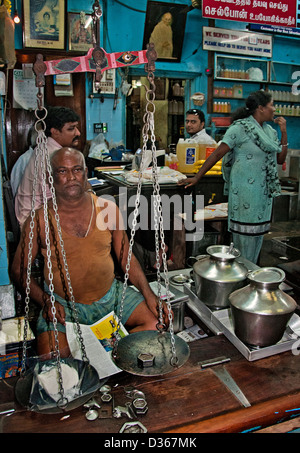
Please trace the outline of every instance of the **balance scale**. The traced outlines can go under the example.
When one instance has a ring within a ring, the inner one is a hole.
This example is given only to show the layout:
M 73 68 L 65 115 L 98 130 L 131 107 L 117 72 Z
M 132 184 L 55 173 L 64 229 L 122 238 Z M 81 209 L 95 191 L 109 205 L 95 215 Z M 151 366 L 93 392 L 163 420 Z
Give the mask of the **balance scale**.
M 143 55 L 136 56 L 134 52 L 126 52 L 133 58 L 123 60 L 121 54 L 118 59 L 111 59 L 107 53 L 99 47 L 99 21 L 102 13 L 99 1 L 95 1 L 93 5 L 93 35 L 94 49 L 89 51 L 86 57 L 78 57 L 71 59 L 44 63 L 41 53 L 37 55 L 36 62 L 33 67 L 36 77 L 36 84 L 38 88 L 36 118 L 41 127 L 37 128 L 38 134 L 37 161 L 41 161 L 42 178 L 45 224 L 49 226 L 49 221 L 47 211 L 48 201 L 46 195 L 46 174 L 51 172 L 50 160 L 46 144 L 45 127 L 44 122 L 47 112 L 42 103 L 42 88 L 45 83 L 44 76 L 52 73 L 54 69 L 59 67 L 60 73 L 84 71 L 85 64 L 81 64 L 81 59 L 88 59 L 92 56 L 91 67 L 95 74 L 96 85 L 100 80 L 102 72 L 111 67 L 112 62 L 116 60 L 119 67 L 140 63 L 146 54 L 146 63 L 145 68 L 148 73 L 149 90 L 146 86 L 146 113 L 144 117 L 142 164 L 146 154 L 148 137 L 151 135 L 153 171 L 153 189 L 156 216 L 155 227 L 158 289 L 160 285 L 159 246 L 162 250 L 164 282 L 165 287 L 169 292 L 169 284 L 166 260 L 161 204 L 157 172 L 157 162 L 154 129 L 154 107 L 155 90 L 154 77 L 155 63 L 157 56 L 153 44 L 149 44 L 147 51 L 142 51 Z M 25 305 L 25 318 L 24 337 L 21 375 L 16 385 L 15 391 L 16 397 L 20 404 L 35 412 L 54 413 L 73 409 L 85 403 L 100 386 L 98 374 L 90 364 L 85 352 L 83 341 L 81 343 L 83 361 L 60 358 L 56 317 L 54 290 L 52 289 L 50 298 L 52 305 L 55 341 L 55 358 L 47 364 L 51 367 L 56 367 L 58 376 L 59 397 L 58 401 L 50 400 L 36 379 L 46 362 L 37 362 L 34 367 L 26 370 L 26 353 L 30 287 L 31 265 L 28 265 Z M 188 360 L 190 352 L 186 342 L 174 334 L 170 300 L 167 300 L 169 327 L 163 324 L 163 316 L 162 301 L 158 290 L 159 308 L 160 314 L 157 326 L 157 331 L 149 331 L 137 332 L 120 339 L 117 330 L 113 354 L 113 358 L 118 367 L 129 373 L 145 376 L 162 375 L 174 371 Z M 79 376 L 78 393 L 74 399 L 69 401 L 65 395 L 62 376 L 62 367 L 63 363 L 77 370 Z M 121 317 L 128 278 L 142 183 L 140 173 L 137 188 L 137 200 L 129 245 L 129 249 L 119 317 L 119 326 L 121 322 Z M 31 214 L 32 221 L 34 219 L 35 195 L 37 180 L 38 164 L 36 164 L 33 188 L 33 198 Z M 53 183 L 49 177 L 49 181 L 58 227 L 59 221 Z M 68 283 L 73 311 L 76 315 L 76 306 L 69 278 Z M 29 243 L 28 262 L 30 263 L 32 244 Z M 65 273 L 68 277 L 68 267 L 64 256 Z M 79 324 L 75 317 L 79 336 L 81 336 Z M 31 221 L 31 234 L 33 234 L 34 222 Z M 98 27 L 98 39 L 96 42 L 96 31 Z

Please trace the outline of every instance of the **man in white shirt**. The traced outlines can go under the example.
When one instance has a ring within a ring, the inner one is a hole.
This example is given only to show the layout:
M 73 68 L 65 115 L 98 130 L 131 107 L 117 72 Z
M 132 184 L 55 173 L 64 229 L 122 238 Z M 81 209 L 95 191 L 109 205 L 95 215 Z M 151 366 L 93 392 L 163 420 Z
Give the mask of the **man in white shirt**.
M 10 177 L 10 181 L 13 197 L 15 197 L 20 183 L 23 177 L 25 170 L 34 151 L 36 144 L 37 132 L 34 126 L 32 126 L 29 131 L 28 136 L 27 142 L 29 147 L 26 152 L 25 152 L 19 156 L 12 169 Z
M 185 122 L 186 132 L 191 136 L 184 141 L 186 142 L 201 143 L 217 145 L 215 141 L 211 136 L 206 133 L 205 128 L 205 118 L 204 114 L 201 110 L 197 109 L 191 109 L 186 112 L 186 120 Z
M 46 125 L 45 135 L 47 136 L 47 148 L 50 156 L 56 150 L 65 147 L 70 147 L 75 148 L 79 146 L 80 133 L 78 126 L 80 118 L 72 109 L 64 107 L 50 107 L 45 121 Z M 23 177 L 19 185 L 15 198 L 15 212 L 21 228 L 29 215 L 31 210 L 35 162 L 35 151 L 31 157 L 25 169 Z M 43 198 L 41 182 L 41 178 L 38 178 L 38 184 L 36 188 L 36 197 L 35 210 L 43 204 Z M 47 186 L 47 197 L 50 198 L 51 196 L 50 188 Z

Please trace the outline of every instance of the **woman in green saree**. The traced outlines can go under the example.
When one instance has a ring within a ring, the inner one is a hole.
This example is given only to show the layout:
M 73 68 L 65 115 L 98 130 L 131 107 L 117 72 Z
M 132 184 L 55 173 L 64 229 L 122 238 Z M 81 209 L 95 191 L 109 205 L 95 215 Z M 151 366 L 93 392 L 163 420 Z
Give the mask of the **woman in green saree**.
M 232 116 L 233 121 L 216 150 L 210 155 L 196 175 L 183 181 L 179 184 L 189 187 L 197 184 L 203 175 L 214 166 L 216 162 L 223 158 L 222 165 L 223 177 L 225 181 L 224 193 L 228 195 L 228 228 L 232 235 L 235 247 L 240 251 L 242 256 L 254 263 L 257 263 L 263 240 L 263 235 L 269 231 L 272 211 L 273 198 L 280 195 L 281 190 L 277 172 L 277 164 L 284 164 L 288 147 L 287 139 L 286 120 L 282 117 L 273 118 L 275 110 L 271 95 L 267 92 L 261 90 L 250 94 L 245 103 L 245 107 L 237 110 Z M 281 139 L 279 139 L 276 131 L 269 125 L 267 121 L 273 121 L 280 127 Z

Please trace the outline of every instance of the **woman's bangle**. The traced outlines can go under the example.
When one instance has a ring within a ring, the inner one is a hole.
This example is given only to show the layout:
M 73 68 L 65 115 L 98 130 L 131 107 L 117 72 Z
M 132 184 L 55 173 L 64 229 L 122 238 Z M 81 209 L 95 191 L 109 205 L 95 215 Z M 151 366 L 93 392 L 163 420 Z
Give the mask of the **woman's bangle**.
M 281 144 L 282 147 L 288 147 L 289 145 L 289 143 L 285 144 Z

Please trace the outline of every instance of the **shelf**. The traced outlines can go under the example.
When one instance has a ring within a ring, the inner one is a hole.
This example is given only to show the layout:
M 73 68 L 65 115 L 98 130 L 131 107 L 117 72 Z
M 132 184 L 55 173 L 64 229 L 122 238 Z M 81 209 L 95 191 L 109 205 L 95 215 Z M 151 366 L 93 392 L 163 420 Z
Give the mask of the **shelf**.
M 222 54 L 215 54 L 214 77 L 216 80 L 229 81 L 233 81 L 241 83 L 266 83 L 269 79 L 269 61 L 255 58 L 237 57 L 230 56 Z
M 272 61 L 270 64 L 270 75 L 269 79 L 270 84 L 288 86 L 292 86 L 295 81 L 293 81 L 293 75 L 296 71 L 300 71 L 300 66 L 292 63 L 288 63 Z
M 243 83 L 257 83 L 261 84 L 268 83 L 268 81 L 267 80 L 263 80 L 247 79 L 235 78 L 223 77 L 215 76 L 215 80 L 230 81 L 238 82 Z
M 271 85 L 289 86 L 292 86 L 294 82 L 293 83 L 285 82 L 281 82 L 269 81 L 268 84 Z
M 241 97 L 227 97 L 217 96 L 213 96 L 213 99 L 223 99 L 228 101 L 229 103 L 230 101 L 231 100 L 244 100 L 247 98 Z
M 275 104 L 282 107 L 293 106 L 293 114 L 276 113 L 276 115 L 280 115 L 292 118 L 300 118 L 295 112 L 300 103 L 300 95 L 296 96 L 292 95 L 291 88 L 294 82 L 293 76 L 296 71 L 300 71 L 300 65 L 278 62 L 273 62 L 269 60 L 241 57 L 236 57 L 223 54 L 215 54 L 214 69 L 214 77 L 211 82 L 211 95 L 208 110 L 208 114 L 230 114 L 233 110 L 239 106 L 239 101 L 245 102 L 248 96 L 253 90 L 253 83 L 258 87 L 255 89 L 269 89 Z M 214 105 L 221 102 L 231 105 L 231 112 L 226 112 L 214 111 Z M 277 99 L 284 96 L 285 100 Z M 225 96 L 226 94 L 231 94 L 235 96 Z M 280 85 L 287 88 L 278 88 Z M 242 96 L 236 96 L 238 94 Z
M 300 98 L 299 101 L 286 100 L 276 99 L 273 97 L 272 96 L 273 101 L 277 103 L 292 104 L 299 104 L 300 102 Z

